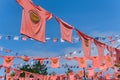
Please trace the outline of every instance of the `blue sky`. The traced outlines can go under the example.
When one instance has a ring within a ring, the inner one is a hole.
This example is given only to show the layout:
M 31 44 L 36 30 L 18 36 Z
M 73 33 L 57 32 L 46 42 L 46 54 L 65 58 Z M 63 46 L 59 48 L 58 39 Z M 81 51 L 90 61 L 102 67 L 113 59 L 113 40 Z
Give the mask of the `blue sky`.
M 59 17 L 76 28 L 85 33 L 89 35 L 93 35 L 94 36 L 98 34 L 101 35 L 105 34 L 108 35 L 120 34 L 119 29 L 120 31 L 120 0 L 33 0 L 33 2 L 37 5 L 39 5 L 55 15 Z M 53 56 L 62 56 L 69 52 L 69 50 L 77 50 L 81 49 L 81 47 L 80 42 L 71 44 L 71 43 L 66 42 L 62 43 L 59 41 L 55 43 L 51 40 L 43 44 L 43 43 L 36 41 L 26 40 L 28 41 L 24 41 L 18 40 L 20 41 L 8 40 L 3 39 L 1 40 L 0 41 L 0 46 L 2 46 L 21 53 L 20 55 L 40 56 L 44 57 Z M 0 0 L 0 34 L 5 35 L 11 35 L 15 36 L 16 35 L 20 36 L 20 27 L 21 23 L 22 9 L 19 5 L 15 0 Z M 47 21 L 46 30 L 46 36 L 51 38 L 55 38 L 56 37 L 60 39 L 60 32 L 59 25 L 53 17 L 51 20 Z M 6 55 L 5 53 L 2 53 L 1 51 L 1 55 Z M 74 30 L 74 36 L 76 36 L 75 32 Z M 10 55 L 11 54 L 7 54 L 8 55 Z

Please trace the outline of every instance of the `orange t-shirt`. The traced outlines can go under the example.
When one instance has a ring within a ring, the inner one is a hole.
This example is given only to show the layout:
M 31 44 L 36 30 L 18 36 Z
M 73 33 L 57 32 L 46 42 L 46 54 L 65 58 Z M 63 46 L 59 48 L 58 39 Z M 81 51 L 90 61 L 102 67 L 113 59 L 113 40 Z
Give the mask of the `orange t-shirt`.
M 39 41 L 44 42 L 46 41 L 45 36 L 45 31 L 46 21 L 52 18 L 52 14 L 42 8 L 42 7 L 34 5 L 32 2 L 32 0 L 17 0 L 17 2 L 18 2 L 20 6 L 22 6 L 23 9 L 22 16 L 21 31 L 20 30 L 21 34 L 23 34 L 34 39 Z
M 59 68 L 60 66 L 60 58 L 58 57 L 54 57 L 56 58 L 50 58 L 51 63 L 51 67 L 54 68 Z
M 4 56 L 4 66 L 6 67 L 10 67 L 11 66 L 14 59 L 14 57 L 12 56 Z
M 59 18 L 57 17 L 55 17 L 58 22 L 60 23 L 61 35 L 63 40 L 67 41 L 72 43 L 72 33 L 74 28 L 70 25 Z
M 57 79 L 57 75 L 51 75 L 50 78 L 50 80 L 56 80 Z
M 105 56 L 105 60 L 106 62 L 105 63 L 108 68 L 113 66 L 112 61 L 110 56 Z
M 77 31 L 76 29 L 77 33 L 81 39 L 82 41 L 82 46 L 85 57 L 89 59 L 91 55 L 91 44 L 93 39 L 87 35 L 83 33 L 78 30 Z
M 93 58 L 92 56 L 92 63 L 94 68 L 99 68 L 100 66 L 100 60 L 98 56 L 94 56 Z
M 98 50 L 98 55 L 100 56 L 98 56 L 100 60 L 100 64 L 104 63 L 105 59 L 104 58 L 104 54 L 105 44 L 100 42 L 96 40 L 94 40 L 94 42 Z
M 81 69 L 78 73 L 78 74 L 80 78 L 84 76 L 84 71 L 82 70 Z
M 87 66 L 86 59 L 84 56 L 84 58 L 76 57 L 77 62 L 78 60 L 79 67 L 84 68 L 88 67 Z
M 89 70 L 88 68 L 88 75 L 89 77 L 93 77 L 94 75 L 94 68 L 90 68 Z
M 75 73 L 73 72 L 69 73 L 68 72 L 68 76 L 69 80 L 76 80 L 75 77 Z

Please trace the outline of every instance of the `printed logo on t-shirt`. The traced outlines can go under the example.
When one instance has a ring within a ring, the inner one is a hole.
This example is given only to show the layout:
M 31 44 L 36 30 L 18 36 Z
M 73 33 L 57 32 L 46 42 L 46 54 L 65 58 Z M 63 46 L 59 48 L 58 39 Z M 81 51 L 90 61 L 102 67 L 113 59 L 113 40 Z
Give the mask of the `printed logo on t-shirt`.
M 11 62 L 11 58 L 9 56 L 5 61 L 7 62 L 5 63 L 10 63 Z
M 30 10 L 29 12 L 31 21 L 36 24 L 39 23 L 40 19 L 40 17 L 37 11 L 33 10 Z
M 58 61 L 58 59 L 54 59 L 53 62 L 55 65 Z
M 81 59 L 80 61 L 83 65 L 85 63 L 84 59 Z
M 110 62 L 111 62 L 111 61 L 110 57 L 107 57 L 107 61 Z

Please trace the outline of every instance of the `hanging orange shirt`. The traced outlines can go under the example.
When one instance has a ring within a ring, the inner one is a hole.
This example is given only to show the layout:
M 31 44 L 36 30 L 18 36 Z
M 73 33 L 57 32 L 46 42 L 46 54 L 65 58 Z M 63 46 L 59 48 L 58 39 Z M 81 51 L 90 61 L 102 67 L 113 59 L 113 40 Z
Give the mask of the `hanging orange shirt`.
M 114 80 L 119 80 L 118 75 L 118 73 L 114 73 Z
M 50 78 L 50 80 L 56 80 L 57 79 L 57 75 L 51 75 Z
M 102 43 L 94 39 L 94 42 L 97 47 L 98 51 L 98 56 L 100 60 L 100 64 L 104 63 L 105 59 L 104 58 L 104 54 L 105 44 Z
M 15 70 L 15 74 L 16 78 L 19 78 L 20 76 L 21 71 L 19 70 Z
M 84 71 L 82 70 L 78 72 L 79 77 L 82 78 L 84 75 Z
M 47 75 L 45 80 L 50 80 L 50 76 Z
M 120 63 L 120 49 L 115 48 L 116 54 L 116 62 L 119 63 Z
M 12 56 L 4 56 L 4 66 L 6 67 L 10 67 L 11 66 L 14 59 L 14 57 Z
M 39 41 L 43 42 L 47 41 L 45 39 L 45 29 L 46 21 L 52 18 L 52 14 L 45 10 L 39 6 L 34 5 L 31 0 L 18 0 L 16 1 L 20 4 L 18 5 L 21 5 L 23 9 L 22 16 L 21 32 L 21 34 L 23 34 L 34 39 Z
M 100 65 L 99 69 L 100 67 L 100 70 L 105 71 L 108 69 L 106 65 L 105 64 L 101 64 L 103 65 Z
M 94 75 L 94 68 L 89 68 L 88 71 L 88 75 L 89 77 L 93 77 Z
M 112 66 L 112 61 L 110 56 L 105 56 L 106 63 L 105 61 L 105 63 L 108 68 L 112 67 L 113 65 Z
M 6 76 L 6 80 L 12 80 L 14 79 L 10 76 Z
M 90 59 L 92 59 L 92 63 L 94 68 L 99 68 L 100 66 L 100 60 L 98 56 L 94 56 Z
M 76 57 L 77 62 L 78 60 L 79 67 L 84 68 L 88 67 L 87 66 L 86 59 L 85 57 L 81 58 L 83 57 Z
M 114 48 L 110 46 L 106 45 L 107 50 L 108 50 L 111 57 L 112 57 L 114 52 L 115 52 L 115 48 Z
M 65 22 L 61 19 L 57 17 L 55 17 L 56 19 L 60 24 L 61 33 L 62 39 L 72 43 L 72 33 L 74 28 L 72 28 L 74 27 Z
M 106 80 L 111 80 L 110 76 L 112 75 L 108 74 L 106 76 Z
M 60 66 L 60 58 L 58 57 L 54 57 L 56 58 L 50 58 L 51 63 L 51 67 L 54 68 L 59 68 Z
M 25 78 L 19 78 L 19 80 L 25 80 Z
M 66 76 L 63 74 L 60 75 L 60 80 L 65 80 Z
M 69 74 L 68 72 L 68 80 L 76 80 L 75 77 L 75 73 L 74 72 L 70 72 Z
M 91 55 L 91 44 L 93 40 L 92 38 L 87 35 L 83 33 L 78 30 L 76 30 L 77 33 L 80 38 L 81 38 L 82 42 L 82 46 L 85 57 L 89 59 Z

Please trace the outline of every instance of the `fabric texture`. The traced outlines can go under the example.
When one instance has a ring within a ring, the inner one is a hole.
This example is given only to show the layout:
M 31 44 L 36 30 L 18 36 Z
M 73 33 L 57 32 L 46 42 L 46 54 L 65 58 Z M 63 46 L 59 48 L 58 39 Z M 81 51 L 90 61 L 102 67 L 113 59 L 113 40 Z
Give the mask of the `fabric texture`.
M 39 41 L 43 42 L 47 41 L 45 39 L 45 31 L 46 21 L 52 18 L 52 14 L 42 8 L 42 7 L 34 5 L 31 0 L 17 0 L 18 4 L 21 6 L 22 6 L 23 9 L 22 16 L 21 31 L 20 30 L 21 34 L 22 34 L 34 39 Z
M 88 67 L 87 66 L 86 59 L 85 57 L 76 57 L 77 62 L 78 60 L 79 67 L 84 68 Z
M 13 56 L 4 56 L 4 65 L 5 67 L 9 67 L 12 66 L 12 65 L 14 58 Z
M 96 40 L 94 40 L 95 45 L 97 46 L 99 59 L 100 59 L 100 64 L 103 64 L 105 62 L 104 55 L 105 44 L 102 43 Z
M 59 23 L 60 24 L 61 36 L 63 40 L 67 41 L 72 43 L 72 33 L 74 28 L 72 28 L 74 27 L 65 22 L 61 19 L 55 16 L 55 18 Z
M 59 68 L 60 66 L 60 58 L 58 57 L 53 57 L 55 58 L 50 58 L 51 63 L 51 67 L 54 68 Z
M 93 40 L 92 38 L 83 33 L 76 29 L 76 31 L 79 37 L 81 38 L 82 42 L 82 46 L 84 54 L 85 57 L 89 59 L 90 59 L 91 53 L 91 44 Z

